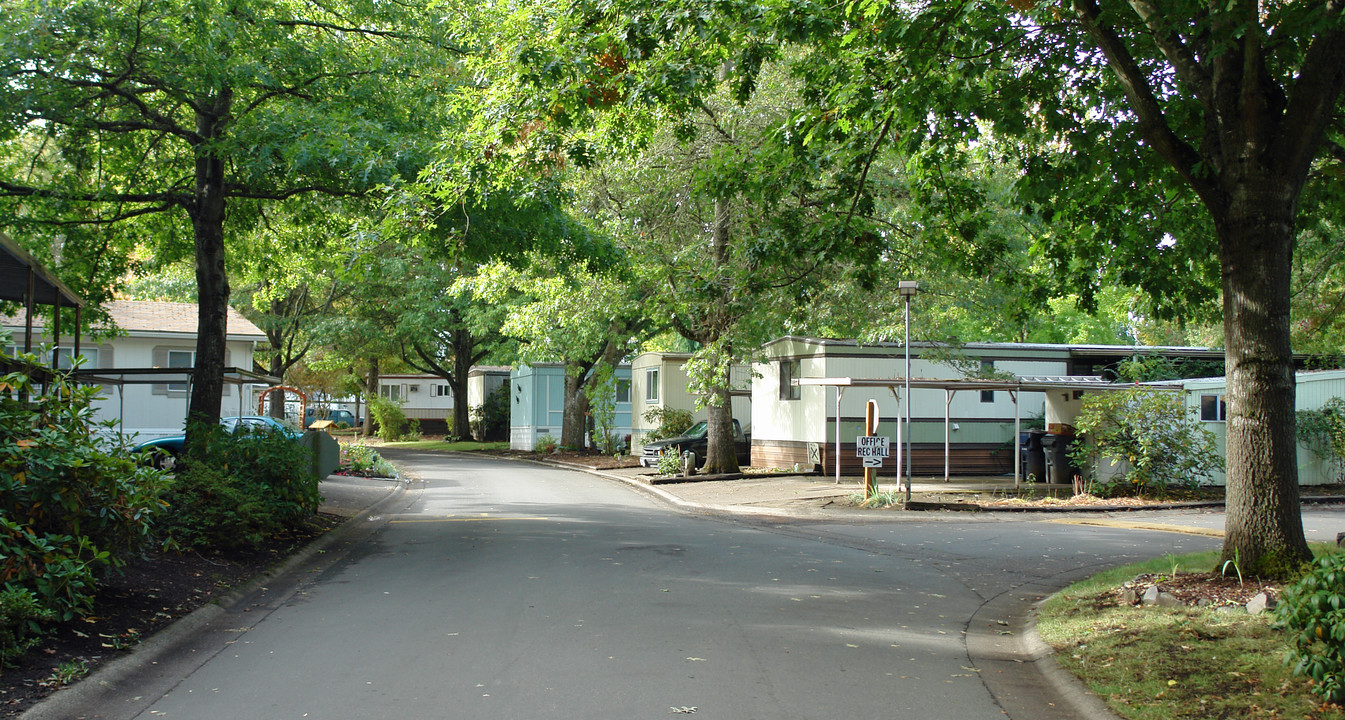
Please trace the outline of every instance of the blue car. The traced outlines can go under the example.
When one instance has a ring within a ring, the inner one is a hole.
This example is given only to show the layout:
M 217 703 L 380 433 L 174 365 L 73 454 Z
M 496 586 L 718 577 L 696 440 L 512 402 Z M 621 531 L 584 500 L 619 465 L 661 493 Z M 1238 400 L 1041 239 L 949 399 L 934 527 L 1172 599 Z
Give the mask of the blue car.
M 261 433 L 280 432 L 290 439 L 297 440 L 302 437 L 301 433 L 275 418 L 264 416 L 238 416 L 222 418 L 219 423 L 230 433 Z M 169 470 L 174 468 L 185 444 L 185 435 L 175 435 L 152 440 L 136 445 L 132 452 L 148 454 L 149 462 L 158 469 Z

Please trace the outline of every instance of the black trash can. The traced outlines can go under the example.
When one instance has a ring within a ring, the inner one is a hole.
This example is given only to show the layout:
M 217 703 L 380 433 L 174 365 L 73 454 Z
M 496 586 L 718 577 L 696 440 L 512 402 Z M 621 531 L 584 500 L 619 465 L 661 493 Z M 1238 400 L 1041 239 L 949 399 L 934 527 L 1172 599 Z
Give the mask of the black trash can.
M 1075 437 L 1046 433 L 1042 439 L 1043 451 L 1045 456 L 1046 472 L 1046 481 L 1051 484 L 1072 484 L 1075 475 L 1080 472 L 1074 467 L 1072 459 L 1069 454 L 1073 448 Z
M 1020 434 L 1020 455 L 1021 473 L 1023 478 L 1031 477 L 1038 481 L 1045 481 L 1047 473 L 1046 468 L 1046 458 L 1043 448 L 1042 440 L 1046 433 L 1038 428 Z

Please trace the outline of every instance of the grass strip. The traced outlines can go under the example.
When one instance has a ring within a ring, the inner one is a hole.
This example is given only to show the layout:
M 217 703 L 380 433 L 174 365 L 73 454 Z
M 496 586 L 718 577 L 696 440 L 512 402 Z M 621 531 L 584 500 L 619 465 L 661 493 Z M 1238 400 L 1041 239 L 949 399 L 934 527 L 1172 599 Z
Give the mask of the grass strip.
M 1060 665 L 1074 673 L 1120 717 L 1138 720 L 1249 718 L 1310 718 L 1316 720 L 1345 720 L 1345 708 L 1325 704 L 1310 693 L 1307 679 L 1295 677 L 1285 659 L 1290 648 L 1284 634 L 1272 627 L 1270 614 L 1255 616 L 1206 608 L 1169 608 L 1117 605 L 1113 592 L 1125 582 L 1145 573 L 1170 574 L 1180 571 L 1205 571 L 1217 565 L 1218 552 L 1169 556 L 1110 570 L 1068 587 L 1048 600 L 1039 611 L 1037 629 L 1042 639 L 1054 649 Z

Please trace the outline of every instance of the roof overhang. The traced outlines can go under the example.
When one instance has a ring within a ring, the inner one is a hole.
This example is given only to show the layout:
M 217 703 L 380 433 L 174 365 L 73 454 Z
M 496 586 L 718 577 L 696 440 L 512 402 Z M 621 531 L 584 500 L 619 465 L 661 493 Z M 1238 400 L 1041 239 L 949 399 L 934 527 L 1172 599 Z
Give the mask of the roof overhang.
M 906 387 L 926 389 L 1030 392 L 1071 391 L 1075 390 L 1099 392 L 1116 391 L 1140 387 L 1164 391 L 1182 391 L 1182 384 L 1158 383 L 1147 383 L 1141 386 L 1131 383 L 1115 383 L 1098 376 L 1044 376 L 1040 377 L 1021 377 L 1014 379 L 994 379 L 860 378 L 841 377 L 833 378 L 797 378 L 794 383 L 801 386 L 819 386 L 885 388 Z
M 190 382 L 192 374 L 192 369 L 140 368 L 122 368 L 118 369 L 100 369 L 78 370 L 73 373 L 76 380 L 86 384 L 113 385 L 134 385 Z M 227 366 L 223 373 L 224 384 L 241 386 L 247 384 L 268 385 L 279 385 L 282 379 L 272 376 Z
M 84 307 L 84 300 L 46 270 L 39 261 L 4 234 L 0 232 L 0 300 L 24 302 L 27 298 L 30 279 L 33 286 L 33 303 L 46 305 L 60 305 L 64 307 Z

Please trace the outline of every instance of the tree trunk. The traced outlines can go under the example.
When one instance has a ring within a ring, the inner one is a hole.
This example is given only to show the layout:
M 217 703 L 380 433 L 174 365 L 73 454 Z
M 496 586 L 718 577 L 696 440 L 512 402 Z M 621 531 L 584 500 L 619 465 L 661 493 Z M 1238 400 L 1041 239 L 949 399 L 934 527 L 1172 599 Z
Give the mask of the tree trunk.
M 379 396 L 380 373 L 379 362 L 376 358 L 370 360 L 365 383 L 366 410 L 361 434 L 366 437 L 371 437 L 374 433 L 373 425 L 372 399 Z
M 565 368 L 563 410 L 560 446 L 569 449 L 578 449 L 584 447 L 584 437 L 587 425 L 586 417 L 589 411 L 589 400 L 584 390 L 587 372 L 583 366 L 567 363 Z
M 227 317 L 230 289 L 226 271 L 223 226 L 225 215 L 225 163 L 204 147 L 197 147 L 195 193 L 190 210 L 195 242 L 195 270 L 198 287 L 198 319 L 196 352 L 188 414 L 187 433 L 190 441 L 197 437 L 194 427 L 209 426 L 217 422 L 221 415 L 224 364 L 226 351 Z M 199 110 L 197 116 L 198 133 L 209 141 L 216 139 L 228 114 L 232 96 L 226 87 L 211 103 L 208 114 Z M 196 442 L 188 442 L 189 453 Z
M 1220 564 L 1236 560 L 1242 573 L 1271 577 L 1287 575 L 1293 567 L 1312 558 L 1303 531 L 1299 500 L 1295 407 L 1295 378 L 1290 337 L 1290 287 L 1297 191 L 1293 184 L 1273 176 L 1244 182 L 1230 198 L 1226 220 L 1217 223 L 1221 247 L 1227 379 L 1227 471 L 1225 539 Z
M 707 408 L 707 457 L 704 471 L 708 474 L 723 473 L 734 473 L 740 470 L 736 453 L 730 380 L 731 366 L 726 363 L 716 379 L 712 403 Z
M 475 340 L 469 331 L 455 331 L 454 372 L 450 382 L 454 405 L 453 412 L 453 426 L 449 432 L 460 438 L 471 438 L 470 417 L 468 399 L 468 380 L 476 345 Z
M 272 392 L 268 397 L 268 413 L 270 417 L 280 419 L 284 417 L 285 398 L 284 391 Z M 278 353 L 270 358 L 268 373 L 274 377 L 280 378 L 283 385 L 283 376 L 285 371 L 282 361 Z M 300 421 L 307 425 L 306 418 Z

